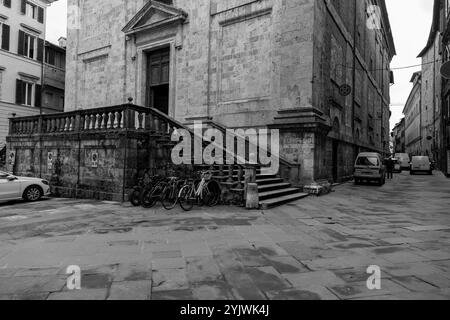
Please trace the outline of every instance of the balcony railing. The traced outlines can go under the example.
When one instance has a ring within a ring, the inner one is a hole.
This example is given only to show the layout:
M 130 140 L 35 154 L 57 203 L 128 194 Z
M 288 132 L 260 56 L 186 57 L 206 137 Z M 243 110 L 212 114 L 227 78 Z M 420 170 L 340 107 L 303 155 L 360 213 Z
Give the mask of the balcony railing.
M 110 107 L 84 110 L 62 113 L 38 116 L 11 118 L 10 121 L 9 136 L 14 136 L 40 134 L 81 133 L 108 131 L 135 130 L 140 131 L 146 130 L 152 133 L 170 134 L 176 129 L 185 127 L 182 124 L 153 108 L 146 108 L 130 104 L 127 104 Z

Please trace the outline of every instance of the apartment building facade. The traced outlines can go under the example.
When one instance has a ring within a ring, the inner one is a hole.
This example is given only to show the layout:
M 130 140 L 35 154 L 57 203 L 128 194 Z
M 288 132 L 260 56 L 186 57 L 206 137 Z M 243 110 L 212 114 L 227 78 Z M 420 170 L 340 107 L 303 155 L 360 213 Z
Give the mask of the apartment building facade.
M 46 26 L 46 9 L 54 0 L 0 0 L 0 32 L 1 36 L 0 63 L 0 150 L 4 147 L 9 128 L 8 119 L 12 117 L 35 115 L 41 111 L 42 103 L 43 66 Z
M 393 139 L 393 153 L 404 153 L 406 152 L 405 139 L 405 118 L 402 118 L 400 122 L 395 126 L 392 133 Z
M 404 108 L 403 113 L 405 116 L 405 143 L 406 153 L 413 155 L 422 155 L 422 130 L 421 132 L 422 124 L 422 76 L 421 72 L 415 72 L 412 77 L 410 82 L 414 84 Z
M 446 78 L 442 78 L 442 90 L 441 127 L 442 137 L 441 150 L 441 166 L 443 171 L 450 177 L 450 79 Z M 450 63 L 450 0 L 443 0 L 442 37 L 442 64 Z

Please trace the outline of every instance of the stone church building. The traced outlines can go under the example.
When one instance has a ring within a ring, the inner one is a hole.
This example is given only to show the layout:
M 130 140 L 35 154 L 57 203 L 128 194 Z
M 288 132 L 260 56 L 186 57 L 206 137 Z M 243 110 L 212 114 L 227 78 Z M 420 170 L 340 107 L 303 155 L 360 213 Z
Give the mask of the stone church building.
M 225 127 L 240 128 L 280 128 L 282 157 L 290 162 L 301 166 L 300 178 L 303 182 L 324 179 L 339 181 L 352 175 L 356 152 L 371 150 L 386 154 L 389 149 L 389 87 L 393 80 L 390 64 L 395 52 L 388 16 L 384 0 L 159 0 L 69 0 L 69 20 L 67 54 L 65 111 L 96 108 L 126 103 L 130 96 L 137 105 L 156 108 L 183 123 L 189 124 L 196 120 L 213 121 Z

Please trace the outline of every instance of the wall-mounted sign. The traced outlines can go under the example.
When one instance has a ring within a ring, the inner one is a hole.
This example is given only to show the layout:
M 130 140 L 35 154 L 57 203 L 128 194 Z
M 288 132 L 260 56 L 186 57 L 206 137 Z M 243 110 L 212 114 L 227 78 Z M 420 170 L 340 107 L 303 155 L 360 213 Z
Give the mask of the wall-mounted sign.
M 340 95 L 345 97 L 351 94 L 352 92 L 352 87 L 349 85 L 347 84 L 345 84 L 339 87 L 339 91 Z
M 53 167 L 53 161 L 54 159 L 53 152 L 48 152 L 47 161 L 47 166 L 50 171 Z
M 14 166 L 15 164 L 16 152 L 14 151 L 10 151 L 8 157 L 8 163 L 10 166 Z
M 91 167 L 96 168 L 98 167 L 98 152 L 93 152 L 91 156 Z

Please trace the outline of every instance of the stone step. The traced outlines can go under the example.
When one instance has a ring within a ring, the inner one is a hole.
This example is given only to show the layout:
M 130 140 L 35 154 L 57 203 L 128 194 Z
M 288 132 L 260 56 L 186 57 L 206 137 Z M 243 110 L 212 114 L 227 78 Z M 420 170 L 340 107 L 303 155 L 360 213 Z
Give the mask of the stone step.
M 286 189 L 291 187 L 292 185 L 289 183 L 284 182 L 282 183 L 270 184 L 262 185 L 258 186 L 258 189 L 259 193 L 269 192 L 270 191 Z
M 281 178 L 271 178 L 269 179 L 257 179 L 256 182 L 258 185 L 259 186 L 274 184 L 282 183 L 285 181 Z
M 271 199 L 286 196 L 301 192 L 299 188 L 286 188 L 280 190 L 270 191 L 259 193 L 259 196 L 260 202 L 264 200 L 268 200 Z
M 309 196 L 309 194 L 303 193 L 297 193 L 293 194 L 270 199 L 268 200 L 260 201 L 260 206 L 261 210 L 265 210 L 279 206 L 292 202 L 305 198 Z
M 257 174 L 256 177 L 257 181 L 260 180 L 274 179 L 278 177 L 275 175 L 265 175 Z M 222 176 L 215 175 L 217 176 L 213 176 L 213 179 L 218 180 L 228 180 L 230 176 L 226 175 Z M 233 175 L 233 180 L 237 180 L 238 179 L 238 175 Z M 243 175 L 242 179 L 244 180 L 245 175 Z

